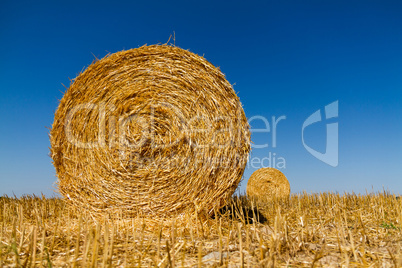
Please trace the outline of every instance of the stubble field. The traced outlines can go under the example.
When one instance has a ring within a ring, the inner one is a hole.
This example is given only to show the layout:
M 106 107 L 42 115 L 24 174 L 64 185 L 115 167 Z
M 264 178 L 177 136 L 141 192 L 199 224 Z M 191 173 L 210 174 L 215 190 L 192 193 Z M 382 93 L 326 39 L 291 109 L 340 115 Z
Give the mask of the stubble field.
M 0 267 L 263 267 L 402 267 L 402 237 L 401 233 L 402 213 L 402 200 L 395 196 L 384 192 L 364 195 L 324 193 L 318 194 L 293 194 L 289 199 L 268 201 L 257 208 L 243 196 L 233 198 L 228 206 L 210 215 L 202 211 L 197 214 L 148 219 L 141 217 L 129 218 L 125 216 L 123 211 L 114 215 L 105 215 L 94 218 L 88 213 L 69 206 L 62 199 L 26 196 L 22 198 L 0 197 Z

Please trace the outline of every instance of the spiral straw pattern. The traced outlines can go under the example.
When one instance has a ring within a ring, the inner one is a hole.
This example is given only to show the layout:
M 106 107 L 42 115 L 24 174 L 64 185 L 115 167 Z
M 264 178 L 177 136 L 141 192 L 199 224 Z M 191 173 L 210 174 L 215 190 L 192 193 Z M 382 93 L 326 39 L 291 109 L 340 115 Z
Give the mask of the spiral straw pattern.
M 221 71 L 202 57 L 177 47 L 166 45 L 151 45 L 111 54 L 93 63 L 73 81 L 61 100 L 50 132 L 51 154 L 58 179 L 58 191 L 74 206 L 84 207 L 95 213 L 112 213 L 117 210 L 123 210 L 130 214 L 163 215 L 204 210 L 210 213 L 215 209 L 223 206 L 238 186 L 245 168 L 250 148 L 250 137 L 249 126 L 239 99 Z

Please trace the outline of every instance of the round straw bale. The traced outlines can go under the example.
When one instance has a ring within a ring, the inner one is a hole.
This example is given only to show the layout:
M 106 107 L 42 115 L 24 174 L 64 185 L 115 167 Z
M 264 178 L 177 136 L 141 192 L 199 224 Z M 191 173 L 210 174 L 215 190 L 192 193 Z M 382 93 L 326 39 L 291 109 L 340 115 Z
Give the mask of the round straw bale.
M 152 45 L 115 53 L 93 63 L 73 81 L 61 100 L 50 132 L 51 154 L 58 179 L 58 191 L 74 205 L 87 208 L 94 213 L 113 212 L 120 209 L 133 214 L 162 215 L 200 210 L 211 213 L 213 209 L 221 207 L 237 188 L 245 168 L 250 148 L 250 137 L 249 126 L 239 99 L 221 71 L 202 57 L 174 46 L 162 45 Z
M 288 198 L 290 194 L 290 185 L 287 179 L 283 173 L 277 169 L 273 168 L 262 168 L 255 171 L 250 177 L 247 184 L 246 193 L 249 198 L 256 201 L 256 202 L 263 203 L 266 201 L 279 198 Z

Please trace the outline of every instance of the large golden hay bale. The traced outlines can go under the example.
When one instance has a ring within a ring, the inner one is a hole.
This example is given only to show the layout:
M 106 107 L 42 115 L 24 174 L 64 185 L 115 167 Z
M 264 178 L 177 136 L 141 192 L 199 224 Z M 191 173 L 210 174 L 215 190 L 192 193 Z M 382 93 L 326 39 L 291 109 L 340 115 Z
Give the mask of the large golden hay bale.
M 250 139 L 249 126 L 240 102 L 232 87 L 219 70 L 202 57 L 177 47 L 165 45 L 152 45 L 114 53 L 92 64 L 74 80 L 60 102 L 51 131 L 51 155 L 57 174 L 59 192 L 74 205 L 87 208 L 94 212 L 113 212 L 121 209 L 132 214 L 164 215 L 168 213 L 201 210 L 209 212 L 223 205 L 236 189 L 241 179 L 250 149 Z
M 247 196 L 251 199 L 261 203 L 270 200 L 277 198 L 285 198 L 289 197 L 290 193 L 290 185 L 287 179 L 284 174 L 280 171 L 274 168 L 262 168 L 255 171 L 250 177 L 248 181 L 246 190 Z

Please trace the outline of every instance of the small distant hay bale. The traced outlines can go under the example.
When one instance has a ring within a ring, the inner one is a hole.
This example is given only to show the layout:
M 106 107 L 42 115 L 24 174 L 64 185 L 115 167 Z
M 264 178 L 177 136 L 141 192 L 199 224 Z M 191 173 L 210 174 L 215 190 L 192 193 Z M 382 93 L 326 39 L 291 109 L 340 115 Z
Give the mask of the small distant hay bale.
M 250 148 L 250 135 L 249 126 L 239 99 L 221 71 L 202 57 L 174 46 L 162 45 L 152 45 L 115 53 L 93 63 L 73 81 L 61 100 L 50 132 L 51 154 L 58 179 L 58 190 L 69 202 L 78 207 L 84 207 L 95 213 L 111 213 L 121 210 L 128 214 L 162 215 L 203 210 L 209 213 L 225 204 L 238 186 L 245 168 Z
M 262 168 L 255 171 L 250 177 L 248 181 L 246 191 L 248 198 L 257 202 L 262 203 L 266 201 L 275 199 L 288 198 L 290 194 L 290 185 L 287 179 L 283 173 L 277 169 L 273 168 Z

